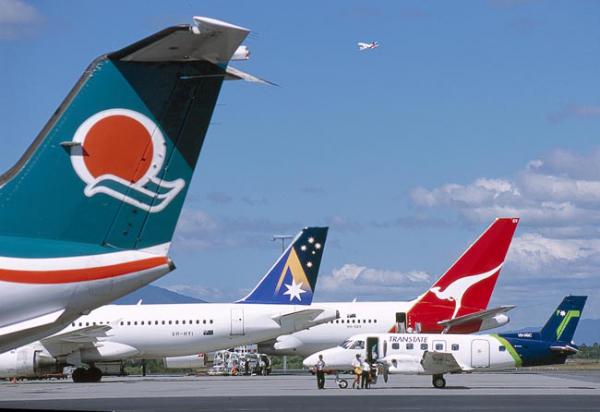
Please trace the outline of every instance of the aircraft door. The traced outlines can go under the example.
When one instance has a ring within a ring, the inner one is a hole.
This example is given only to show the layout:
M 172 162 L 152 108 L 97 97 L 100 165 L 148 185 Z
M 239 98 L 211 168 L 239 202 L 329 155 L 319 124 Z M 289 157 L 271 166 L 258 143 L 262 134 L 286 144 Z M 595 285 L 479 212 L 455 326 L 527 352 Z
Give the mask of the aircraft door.
M 366 351 L 367 361 L 370 363 L 374 363 L 379 359 L 380 355 L 380 351 L 379 338 L 377 337 L 368 337 L 366 341 Z
M 231 335 L 244 335 L 244 313 L 243 309 L 236 308 L 231 310 Z
M 432 349 L 433 351 L 438 352 L 446 352 L 446 341 L 442 340 L 434 340 L 433 342 Z
M 406 333 L 407 327 L 407 317 L 405 312 L 397 312 L 396 315 L 396 325 L 397 333 Z
M 490 366 L 490 349 L 488 340 L 478 339 L 472 340 L 472 359 L 471 366 L 474 368 L 486 368 Z

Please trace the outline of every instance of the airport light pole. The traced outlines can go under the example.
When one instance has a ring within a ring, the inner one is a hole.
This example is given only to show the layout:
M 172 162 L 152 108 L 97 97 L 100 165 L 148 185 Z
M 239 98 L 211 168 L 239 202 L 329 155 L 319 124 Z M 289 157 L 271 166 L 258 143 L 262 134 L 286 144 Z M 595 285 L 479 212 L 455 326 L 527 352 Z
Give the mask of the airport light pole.
M 273 241 L 281 241 L 282 253 L 285 251 L 285 242 L 288 240 L 293 238 L 293 236 L 291 235 L 273 235 L 272 240 Z
M 285 250 L 285 245 L 286 241 L 293 238 L 293 236 L 291 235 L 273 235 L 272 239 L 270 239 L 274 242 L 279 241 L 281 241 L 282 253 L 282 255 Z M 283 355 L 283 369 L 284 373 L 287 373 L 287 355 Z

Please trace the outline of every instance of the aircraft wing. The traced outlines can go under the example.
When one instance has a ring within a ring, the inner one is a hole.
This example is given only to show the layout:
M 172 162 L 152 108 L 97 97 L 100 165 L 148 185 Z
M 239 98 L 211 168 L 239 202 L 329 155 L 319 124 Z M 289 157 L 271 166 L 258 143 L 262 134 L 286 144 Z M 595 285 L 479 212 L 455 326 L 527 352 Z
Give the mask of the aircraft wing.
M 458 363 L 452 354 L 448 353 L 425 351 L 421 363 L 421 364 L 425 372 L 429 374 L 439 374 L 463 372 L 463 368 Z
M 107 337 L 106 331 L 107 332 L 113 328 L 109 325 L 94 325 L 71 331 L 50 336 L 41 340 L 41 343 L 45 345 L 50 344 L 57 344 L 74 343 L 78 344 L 85 343 L 91 343 L 96 342 L 98 337 Z
M 438 324 L 444 327 L 446 331 L 453 327 L 466 324 L 477 321 L 482 321 L 493 317 L 499 314 L 507 312 L 511 310 L 516 306 L 513 305 L 505 305 L 500 307 L 484 310 L 477 312 L 447 320 L 439 321 Z
M 94 325 L 63 333 L 56 334 L 40 340 L 40 344 L 54 357 L 65 356 L 85 348 L 94 348 L 98 342 L 98 338 L 108 336 L 106 332 L 113 328 L 109 325 Z

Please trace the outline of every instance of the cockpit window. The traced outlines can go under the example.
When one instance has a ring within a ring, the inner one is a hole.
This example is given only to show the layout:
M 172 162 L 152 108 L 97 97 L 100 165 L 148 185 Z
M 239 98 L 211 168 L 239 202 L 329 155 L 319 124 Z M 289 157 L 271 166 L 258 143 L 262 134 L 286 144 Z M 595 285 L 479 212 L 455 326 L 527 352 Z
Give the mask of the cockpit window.
M 341 346 L 346 349 L 364 349 L 365 347 L 365 342 L 361 340 L 354 341 L 352 340 L 346 340 L 339 346 Z
M 348 339 L 344 341 L 340 346 L 346 349 L 349 349 L 350 345 L 354 342 L 352 340 Z

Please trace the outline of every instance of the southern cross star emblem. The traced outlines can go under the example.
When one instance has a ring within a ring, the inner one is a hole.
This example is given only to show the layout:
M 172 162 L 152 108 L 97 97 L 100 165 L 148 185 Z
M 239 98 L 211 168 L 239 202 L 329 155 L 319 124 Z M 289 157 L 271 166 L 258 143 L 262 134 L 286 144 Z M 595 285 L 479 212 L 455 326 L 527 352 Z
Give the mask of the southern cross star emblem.
M 284 284 L 288 291 L 284 292 L 284 295 L 289 295 L 290 297 L 290 302 L 295 298 L 299 300 L 301 303 L 301 295 L 302 293 L 306 293 L 307 292 L 300 287 L 303 285 L 303 281 L 297 284 L 296 283 L 294 279 L 292 279 L 292 283 L 291 285 L 287 284 Z

